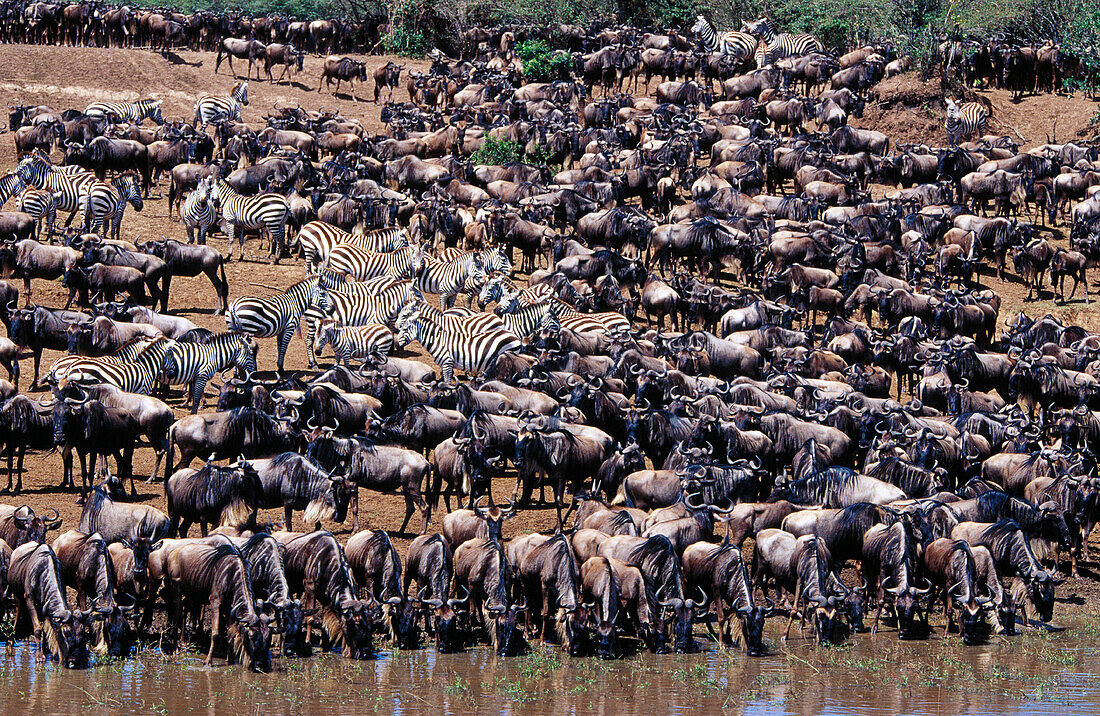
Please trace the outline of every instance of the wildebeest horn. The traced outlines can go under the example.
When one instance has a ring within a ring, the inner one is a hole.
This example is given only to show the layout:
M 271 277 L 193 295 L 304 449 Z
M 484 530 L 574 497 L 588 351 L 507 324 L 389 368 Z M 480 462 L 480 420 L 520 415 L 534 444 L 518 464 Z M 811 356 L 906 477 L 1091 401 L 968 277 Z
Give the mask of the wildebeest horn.
M 53 517 L 44 520 L 47 530 L 58 529 L 62 523 L 62 519 L 58 511 L 52 507 L 46 508 L 53 512 Z

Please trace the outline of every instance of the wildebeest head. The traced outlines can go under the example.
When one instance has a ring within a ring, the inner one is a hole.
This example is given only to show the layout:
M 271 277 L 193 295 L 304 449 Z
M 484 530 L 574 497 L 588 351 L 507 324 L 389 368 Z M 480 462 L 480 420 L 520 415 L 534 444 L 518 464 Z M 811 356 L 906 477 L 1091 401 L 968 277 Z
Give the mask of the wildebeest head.
M 765 608 L 758 606 L 750 607 L 746 606 L 738 610 L 737 615 L 741 623 L 742 637 L 746 652 L 751 656 L 761 656 L 764 652 L 763 638 L 766 612 Z
M 284 655 L 290 657 L 296 656 L 304 658 L 312 655 L 312 647 L 305 637 L 305 619 L 315 613 L 316 609 L 305 610 L 300 600 L 294 599 L 286 599 L 275 605 L 272 632 L 282 635 L 282 646 Z
M 996 616 L 1002 632 L 1005 635 L 1012 636 L 1016 634 L 1016 611 L 1015 600 L 1013 596 L 1009 591 L 1005 591 L 1001 602 L 996 609 Z
M 913 634 L 914 622 L 919 604 L 919 598 L 928 592 L 929 588 L 922 588 L 911 587 L 904 584 L 899 584 L 892 587 L 885 587 L 885 591 L 892 593 L 898 620 L 898 633 L 899 639 L 908 639 Z
M 56 649 L 59 660 L 65 668 L 73 669 L 86 668 L 89 663 L 89 651 L 87 647 L 94 621 L 103 616 L 93 611 L 84 612 L 64 610 L 61 614 L 49 617 L 49 627 L 52 632 L 50 637 L 51 647 Z
M 360 660 L 372 657 L 375 651 L 373 646 L 374 616 L 371 606 L 367 601 L 357 600 L 344 606 L 342 610 L 345 646 L 345 653 L 348 658 Z
M 469 602 L 469 594 L 467 589 L 466 594 L 463 598 L 452 597 L 446 600 L 439 598 L 426 599 L 421 602 L 435 616 L 435 629 L 436 645 L 438 653 L 455 653 L 461 651 L 463 647 L 463 631 L 460 619 L 462 615 L 457 609 Z
M 242 604 L 231 613 L 231 632 L 242 660 L 252 672 L 266 673 L 271 671 L 270 646 L 272 631 L 270 624 L 274 618 L 266 614 L 245 609 Z M 263 607 L 262 603 L 257 606 Z
M 821 644 L 839 642 L 842 622 L 835 596 L 820 596 L 815 600 L 812 620 L 816 641 Z
M 1053 616 L 1053 612 L 1055 593 L 1054 589 L 1056 585 L 1062 583 L 1063 579 L 1055 578 L 1049 571 L 1043 570 L 1026 581 L 1026 597 L 1034 605 L 1041 622 L 1049 622 Z
M 524 653 L 527 648 L 527 643 L 519 626 L 519 615 L 527 609 L 527 604 L 525 599 L 523 602 L 505 607 L 497 607 L 490 609 L 490 628 L 495 631 L 495 642 L 497 646 L 497 653 L 502 656 L 515 656 Z
M 121 658 L 129 658 L 134 644 L 134 634 L 128 619 L 128 613 L 132 610 L 134 605 L 121 606 L 116 604 L 100 607 L 93 602 L 94 619 L 102 621 L 103 638 L 107 646 L 107 654 L 112 657 Z
M 700 588 L 700 593 L 703 597 L 701 603 L 691 599 L 684 599 L 676 597 L 666 600 L 659 600 L 659 604 L 663 611 L 666 621 L 671 627 L 671 632 L 673 649 L 679 653 L 686 653 L 694 650 L 695 644 L 692 632 L 692 626 L 697 610 L 702 611 L 705 607 L 707 600 L 705 593 Z
M 16 544 L 11 544 L 13 548 L 28 542 L 45 543 L 47 531 L 60 528 L 62 520 L 55 508 L 47 508 L 53 513 L 53 517 L 43 518 L 35 514 L 29 506 L 23 505 L 12 514 L 12 522 L 19 532 Z

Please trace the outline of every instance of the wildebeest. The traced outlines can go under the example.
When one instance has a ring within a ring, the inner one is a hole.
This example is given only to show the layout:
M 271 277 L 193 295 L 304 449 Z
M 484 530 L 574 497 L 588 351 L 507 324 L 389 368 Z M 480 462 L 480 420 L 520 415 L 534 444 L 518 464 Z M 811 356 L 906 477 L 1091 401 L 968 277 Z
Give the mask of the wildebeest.
M 307 458 L 296 453 L 286 452 L 271 458 L 257 459 L 248 462 L 256 472 L 262 487 L 262 496 L 257 506 L 262 509 L 283 509 L 286 528 L 293 526 L 292 516 L 293 510 L 305 510 L 302 519 L 306 526 L 319 530 L 322 518 L 342 523 L 346 516 L 350 498 L 347 479 L 341 475 L 331 475 Z
M 355 80 L 365 82 L 367 78 L 367 70 L 366 63 L 346 57 L 328 56 L 325 60 L 318 88 L 319 93 L 323 84 L 331 86 L 332 80 L 336 79 L 336 87 L 334 94 L 338 94 L 341 81 L 348 81 L 350 86 L 354 86 Z M 352 97 L 358 101 L 358 97 L 352 91 Z
M 166 560 L 166 603 L 174 624 L 173 633 L 179 637 L 188 613 L 197 619 L 208 605 L 211 612 L 210 648 L 205 659 L 206 666 L 211 663 L 218 639 L 224 637 L 229 645 L 230 660 L 238 660 L 248 669 L 258 672 L 271 671 L 270 654 L 271 628 L 273 617 L 258 610 L 250 580 L 247 562 L 237 546 L 224 540 L 215 545 L 191 543 L 180 545 L 169 553 Z
M 232 465 L 223 467 L 210 463 L 199 469 L 183 468 L 172 475 L 166 482 L 167 511 L 171 522 L 168 529 L 169 535 L 185 537 L 192 522 L 198 522 L 203 536 L 207 534 L 209 525 L 242 527 L 254 524 L 256 511 L 262 504 L 264 489 L 255 467 L 242 458 Z
M 69 610 L 61 565 L 49 545 L 36 542 L 29 542 L 14 549 L 9 562 L 6 580 L 16 601 L 18 613 L 29 616 L 36 647 L 36 660 L 45 660 L 47 653 L 54 653 L 65 668 L 83 668 L 87 666 L 89 657 L 87 645 L 97 613 Z
M 372 636 L 374 626 L 372 613 L 374 598 L 368 593 L 367 600 L 359 599 L 359 592 L 342 547 L 329 532 L 317 531 L 311 533 L 277 532 L 272 535 L 284 546 L 287 574 L 293 592 L 302 595 L 304 609 L 320 609 L 326 650 L 330 644 L 342 645 L 344 656 L 354 659 L 368 658 L 374 651 Z M 307 641 L 312 629 L 312 620 L 307 627 Z

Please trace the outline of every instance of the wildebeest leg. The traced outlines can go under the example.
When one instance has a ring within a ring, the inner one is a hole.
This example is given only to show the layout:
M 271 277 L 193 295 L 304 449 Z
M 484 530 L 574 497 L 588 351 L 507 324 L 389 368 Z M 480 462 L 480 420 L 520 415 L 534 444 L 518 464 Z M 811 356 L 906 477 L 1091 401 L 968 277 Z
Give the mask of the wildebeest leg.
M 17 482 L 16 493 L 22 492 L 22 478 L 24 470 L 24 460 L 26 452 L 26 447 L 21 445 L 18 449 L 17 462 Z
M 63 466 L 63 478 L 61 484 L 59 485 L 59 489 L 63 489 L 72 483 L 72 479 L 71 476 L 73 467 L 72 448 L 67 446 L 62 450 Z
M 796 611 L 800 613 L 804 622 L 804 614 L 798 608 L 801 598 L 797 596 L 792 610 L 789 615 L 788 623 L 784 632 L 783 639 L 785 640 L 789 638 L 789 632 L 793 622 Z M 801 584 L 800 580 L 796 587 L 795 595 L 801 595 Z
M 358 532 L 359 505 L 358 492 L 359 492 L 358 485 L 355 485 L 351 493 L 351 499 L 350 510 L 353 516 L 352 533 Z M 404 525 L 401 530 L 404 531 Z
M 885 601 L 885 598 L 881 590 L 877 590 L 876 595 L 878 603 L 878 607 L 876 611 L 875 619 L 872 628 L 871 633 L 872 635 L 876 634 L 879 622 Z
M 45 645 L 42 632 L 43 626 L 38 617 L 37 610 L 32 598 L 28 595 L 25 599 L 27 611 L 30 617 L 32 624 L 32 634 L 38 648 L 36 650 L 36 661 L 45 661 L 46 656 L 45 651 Z
M 211 664 L 216 643 L 220 632 L 221 624 L 221 619 L 220 596 L 212 596 L 209 603 L 212 610 L 212 624 L 210 634 L 210 643 L 208 653 L 204 662 L 207 667 Z

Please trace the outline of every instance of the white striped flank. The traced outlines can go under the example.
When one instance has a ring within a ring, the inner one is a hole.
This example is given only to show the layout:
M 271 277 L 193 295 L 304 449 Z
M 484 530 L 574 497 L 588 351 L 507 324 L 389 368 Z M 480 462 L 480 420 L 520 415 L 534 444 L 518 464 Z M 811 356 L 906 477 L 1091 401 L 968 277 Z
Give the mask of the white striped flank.
M 333 248 L 323 264 L 323 270 L 343 276 L 350 280 L 359 281 L 385 276 L 397 279 L 410 279 L 420 271 L 425 258 L 425 253 L 420 245 L 410 245 L 392 252 L 374 252 L 349 244 L 340 244 Z
M 165 123 L 161 113 L 161 104 L 159 100 L 145 99 L 134 102 L 95 102 L 87 106 L 84 111 L 85 115 L 103 117 L 114 122 L 139 124 L 146 119 L 151 119 L 156 123 L 161 125 Z
M 506 329 L 486 330 L 474 335 L 455 332 L 444 328 L 427 317 L 415 313 L 399 324 L 399 343 L 407 344 L 416 340 L 426 349 L 440 368 L 444 382 L 452 382 L 456 368 L 470 375 L 482 374 L 492 366 L 500 353 L 518 349 L 521 344 L 519 338 Z
M 242 107 L 248 104 L 247 89 L 247 82 L 238 82 L 228 97 L 207 95 L 200 97 L 196 103 L 194 111 L 193 126 L 204 129 L 208 123 L 219 121 L 242 121 Z
M 228 330 L 242 332 L 258 338 L 278 337 L 277 366 L 282 371 L 286 351 L 304 313 L 310 305 L 319 280 L 319 276 L 312 276 L 293 285 L 286 291 L 269 298 L 242 297 L 230 304 L 225 317 Z
M 161 372 L 164 356 L 176 342 L 162 336 L 153 339 L 138 339 L 111 356 L 93 358 L 77 356 L 66 356 L 57 360 L 51 367 L 48 375 L 51 381 L 88 381 L 111 385 L 127 392 L 146 394 L 151 393 Z
M 409 235 L 407 229 L 400 227 L 389 227 L 375 230 L 362 234 L 348 233 L 337 227 L 322 221 L 311 221 L 301 228 L 297 238 L 307 273 L 315 272 L 326 260 L 329 254 L 336 246 L 345 244 L 355 246 L 372 252 L 390 252 L 409 245 Z
M 339 326 L 334 319 L 324 319 L 318 329 L 318 339 L 314 354 L 319 357 L 326 345 L 331 345 L 338 361 L 350 366 L 352 360 L 360 361 L 372 355 L 387 357 L 392 350 L 394 343 L 394 335 L 387 326 L 377 323 L 372 323 L 360 326 Z
M 280 194 L 266 193 L 253 196 L 244 196 L 238 193 L 222 179 L 218 178 L 215 182 L 215 195 L 221 215 L 225 222 L 227 236 L 231 247 L 236 236 L 239 246 L 239 259 L 243 261 L 244 251 L 244 232 L 240 229 L 265 230 L 270 234 L 273 256 L 273 263 L 277 263 L 282 256 L 286 225 L 290 215 L 290 208 L 287 199 Z

